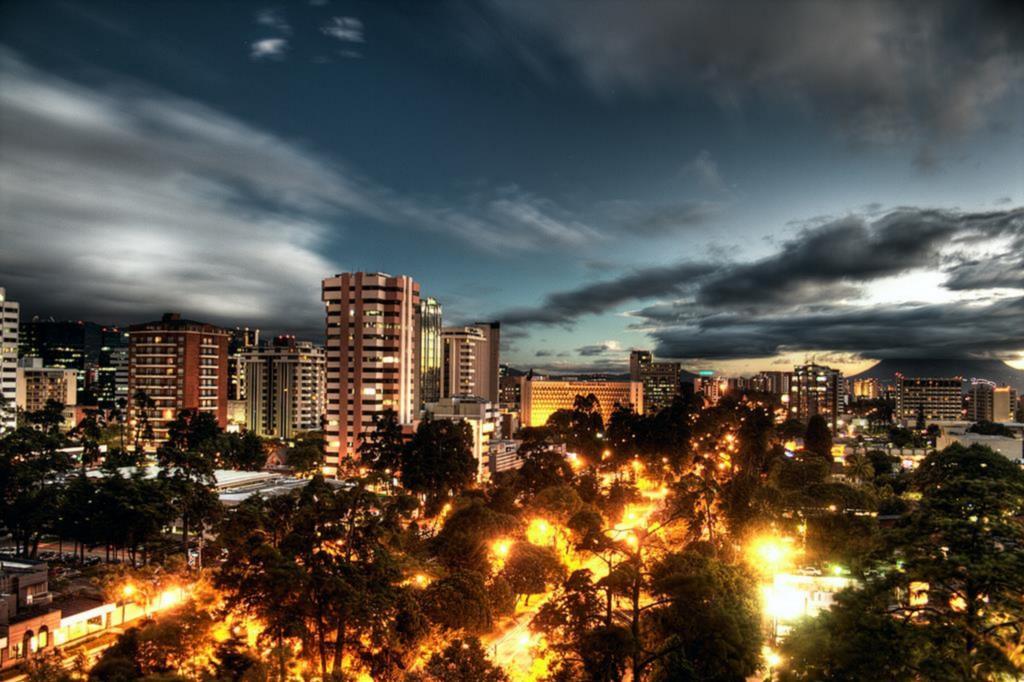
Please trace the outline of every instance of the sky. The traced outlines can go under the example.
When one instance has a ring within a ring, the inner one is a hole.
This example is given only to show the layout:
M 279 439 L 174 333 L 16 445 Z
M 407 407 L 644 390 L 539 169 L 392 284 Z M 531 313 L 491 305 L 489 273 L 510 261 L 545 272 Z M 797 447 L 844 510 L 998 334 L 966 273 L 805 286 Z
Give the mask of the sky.
M 680 1 L 360 2 L 325 0 L 267 3 L 202 1 L 138 2 L 11 0 L 0 5 L 0 281 L 30 315 L 121 323 L 143 321 L 168 310 L 222 325 L 245 325 L 317 339 L 324 332 L 319 280 L 338 271 L 362 270 L 411 275 L 443 305 L 446 324 L 501 320 L 504 361 L 521 368 L 621 371 L 633 347 L 691 366 L 740 373 L 814 359 L 854 372 L 881 358 L 997 357 L 1024 368 L 1024 9 L 1015 2 L 842 2 L 830 0 L 718 3 Z

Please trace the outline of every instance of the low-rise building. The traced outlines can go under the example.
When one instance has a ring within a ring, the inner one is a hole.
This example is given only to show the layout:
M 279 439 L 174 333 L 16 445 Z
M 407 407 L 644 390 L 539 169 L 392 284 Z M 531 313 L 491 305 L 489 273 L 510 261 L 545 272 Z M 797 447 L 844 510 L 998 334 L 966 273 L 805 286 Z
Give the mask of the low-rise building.
M 48 402 L 52 400 L 64 406 L 73 408 L 77 401 L 77 372 L 72 369 L 45 367 L 41 358 L 28 357 L 19 359 L 17 371 L 16 405 L 22 412 L 36 412 L 45 408 Z M 73 420 L 68 429 L 75 425 Z
M 978 434 L 959 429 L 951 429 L 942 433 L 936 440 L 936 449 L 940 451 L 953 444 L 959 444 L 965 447 L 969 447 L 973 445 L 982 445 L 990 448 L 1010 460 L 1019 464 L 1024 463 L 1024 440 L 1003 436 Z
M 521 425 L 525 427 L 545 425 L 550 415 L 559 410 L 573 408 L 576 397 L 592 395 L 596 396 L 603 421 L 607 424 L 616 407 L 620 405 L 631 408 L 638 413 L 642 413 L 644 408 L 643 383 L 635 381 L 555 379 L 536 376 L 524 376 L 521 380 Z

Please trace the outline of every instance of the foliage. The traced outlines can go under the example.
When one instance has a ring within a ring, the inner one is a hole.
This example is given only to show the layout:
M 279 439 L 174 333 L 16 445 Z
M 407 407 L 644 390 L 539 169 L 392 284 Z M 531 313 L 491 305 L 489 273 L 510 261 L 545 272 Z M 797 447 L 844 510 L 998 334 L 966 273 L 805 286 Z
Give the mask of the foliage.
M 507 682 L 508 676 L 489 661 L 479 640 L 475 637 L 453 640 L 442 652 L 433 654 L 427 663 L 423 682 Z

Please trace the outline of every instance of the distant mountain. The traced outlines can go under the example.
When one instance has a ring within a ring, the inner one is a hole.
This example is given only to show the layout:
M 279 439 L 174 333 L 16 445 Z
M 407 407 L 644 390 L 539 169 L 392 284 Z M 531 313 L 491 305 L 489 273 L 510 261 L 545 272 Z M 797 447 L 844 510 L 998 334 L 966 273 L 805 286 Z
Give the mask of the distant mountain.
M 1024 391 L 1024 370 L 1015 369 L 1002 361 L 991 359 L 891 359 L 883 360 L 865 371 L 851 377 L 851 379 L 872 378 L 891 382 L 897 372 L 909 377 L 943 377 L 960 376 L 966 381 L 973 379 L 985 379 L 1001 384 L 1008 384 L 1020 391 Z

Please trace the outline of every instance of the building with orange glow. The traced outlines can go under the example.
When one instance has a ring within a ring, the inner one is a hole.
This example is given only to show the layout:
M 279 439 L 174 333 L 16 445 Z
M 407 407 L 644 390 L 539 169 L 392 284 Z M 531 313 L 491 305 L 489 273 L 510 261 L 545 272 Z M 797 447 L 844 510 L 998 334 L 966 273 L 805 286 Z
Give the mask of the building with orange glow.
M 129 334 L 129 421 L 133 428 L 138 427 L 140 414 L 134 400 L 135 393 L 142 389 L 156 404 L 147 414 L 154 436 L 154 447 L 166 440 L 168 426 L 181 410 L 194 409 L 214 415 L 221 427 L 227 426 L 228 386 L 228 355 L 229 331 L 212 325 L 181 318 L 177 313 L 166 313 L 161 320 L 130 326 Z
M 607 424 L 617 405 L 628 406 L 638 413 L 643 413 L 644 407 L 643 382 L 637 381 L 585 380 L 557 379 L 524 376 L 521 380 L 520 406 L 521 426 L 543 426 L 551 415 L 559 409 L 572 409 L 576 397 L 593 394 L 597 398 L 603 422 Z
M 334 474 L 342 460 L 356 455 L 364 434 L 372 431 L 375 416 L 389 409 L 394 410 L 402 424 L 410 424 L 418 417 L 420 409 L 420 285 L 410 277 L 377 273 L 356 272 L 339 274 L 322 280 L 322 294 L 326 315 L 326 396 L 325 417 L 326 473 Z

